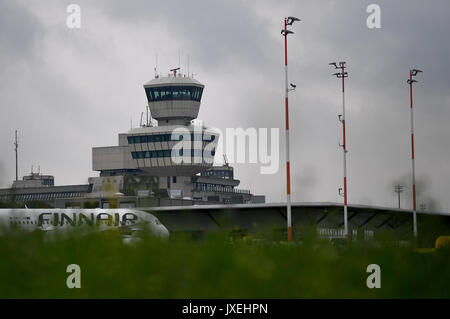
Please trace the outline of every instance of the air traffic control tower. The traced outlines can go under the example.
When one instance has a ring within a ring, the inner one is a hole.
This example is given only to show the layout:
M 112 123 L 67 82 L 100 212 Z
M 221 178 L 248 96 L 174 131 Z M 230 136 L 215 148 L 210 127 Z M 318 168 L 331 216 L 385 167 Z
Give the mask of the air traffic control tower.
M 156 184 L 159 189 L 167 189 L 169 196 L 184 198 L 199 197 L 196 179 L 206 171 L 211 169 L 213 165 L 215 150 L 219 136 L 217 132 L 202 125 L 195 125 L 193 120 L 197 118 L 200 106 L 204 85 L 191 77 L 179 74 L 175 68 L 167 77 L 157 76 L 148 82 L 144 86 L 150 112 L 153 119 L 157 121 L 157 125 L 151 121 L 132 129 L 128 132 L 119 134 L 118 146 L 93 148 L 93 170 L 100 171 L 100 178 L 96 184 L 105 183 L 101 179 L 105 177 L 115 178 L 115 183 L 124 183 L 123 178 L 129 175 L 141 177 L 155 177 Z M 225 189 L 233 192 L 234 187 L 238 185 L 239 181 L 232 178 L 220 181 L 220 189 Z

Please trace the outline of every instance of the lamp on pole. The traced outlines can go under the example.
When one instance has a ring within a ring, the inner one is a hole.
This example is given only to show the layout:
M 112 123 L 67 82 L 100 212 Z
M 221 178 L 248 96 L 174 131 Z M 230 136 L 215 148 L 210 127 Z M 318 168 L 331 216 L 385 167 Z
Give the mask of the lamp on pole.
M 413 88 L 413 83 L 418 82 L 412 78 L 423 71 L 417 69 L 413 69 L 409 71 L 409 78 L 407 81 L 410 87 L 410 102 L 411 124 L 411 148 L 412 170 L 412 184 L 413 206 L 413 222 L 414 236 L 417 237 L 417 227 L 416 204 L 416 197 L 415 176 L 415 168 L 414 141 L 414 137 L 413 114 L 413 96 L 412 92 Z
M 345 91 L 344 80 L 349 74 L 345 71 L 346 67 L 346 62 L 340 62 L 338 63 L 334 62 L 328 64 L 334 67 L 340 71 L 332 75 L 337 76 L 335 77 L 342 79 L 342 114 L 339 115 L 339 120 L 342 124 L 343 130 L 343 144 L 339 146 L 341 146 L 343 150 L 343 164 L 344 186 L 343 194 L 344 198 L 344 234 L 345 238 L 348 238 L 348 225 L 347 202 L 347 183 L 346 160 L 346 155 L 347 151 L 346 144 L 345 107 Z
M 293 34 L 294 32 L 287 29 L 287 26 L 291 26 L 295 21 L 300 21 L 300 19 L 293 17 L 284 18 L 284 29 L 281 30 L 281 33 L 284 37 L 284 53 L 285 75 L 285 112 L 286 134 L 286 176 L 287 212 L 287 225 L 288 241 L 292 241 L 292 231 L 291 208 L 291 199 L 290 178 L 289 137 L 289 117 L 288 96 L 288 92 L 295 89 L 295 85 L 291 84 L 291 88 L 288 87 L 288 70 L 287 47 L 287 38 L 288 34 Z

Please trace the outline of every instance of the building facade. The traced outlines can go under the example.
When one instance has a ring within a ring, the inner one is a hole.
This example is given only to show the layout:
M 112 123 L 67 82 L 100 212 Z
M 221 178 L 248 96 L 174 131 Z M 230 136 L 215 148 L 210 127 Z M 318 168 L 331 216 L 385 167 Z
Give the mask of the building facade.
M 92 169 L 99 172 L 99 177 L 89 177 L 87 185 L 63 186 L 54 186 L 53 176 L 26 176 L 23 181 L 16 182 L 14 188 L 0 190 L 0 200 L 26 201 L 31 200 L 43 200 L 55 207 L 138 207 L 205 204 L 236 204 L 251 203 L 253 196 L 249 190 L 237 189 L 240 181 L 234 178 L 234 168 L 228 165 L 214 166 L 214 158 L 219 134 L 213 129 L 195 123 L 200 107 L 202 95 L 205 86 L 191 77 L 182 75 L 175 70 L 166 77 L 157 76 L 152 80 L 143 85 L 152 121 L 147 116 L 146 121 L 136 128 L 118 135 L 118 145 L 114 146 L 96 147 L 92 149 Z M 264 201 L 264 197 L 259 196 L 254 198 L 259 202 Z

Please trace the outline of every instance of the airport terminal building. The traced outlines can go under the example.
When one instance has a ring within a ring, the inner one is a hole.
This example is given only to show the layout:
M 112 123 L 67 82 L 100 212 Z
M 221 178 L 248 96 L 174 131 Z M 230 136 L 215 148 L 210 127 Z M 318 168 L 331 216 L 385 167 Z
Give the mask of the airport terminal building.
M 179 74 L 176 69 L 166 77 L 158 76 L 144 85 L 148 106 L 152 120 L 148 116 L 140 126 L 118 135 L 118 145 L 92 148 L 92 169 L 99 172 L 99 177 L 90 177 L 85 185 L 54 186 L 54 177 L 33 172 L 21 181 L 14 181 L 12 188 L 0 189 L 0 201 L 11 201 L 20 202 L 43 201 L 54 207 L 98 207 L 102 208 L 115 207 L 179 206 L 184 205 L 264 203 L 266 197 L 253 195 L 250 191 L 236 188 L 240 182 L 234 175 L 234 169 L 227 163 L 220 166 L 213 166 L 214 158 L 219 134 L 211 128 L 193 124 L 198 115 L 202 96 L 205 86 L 191 77 Z

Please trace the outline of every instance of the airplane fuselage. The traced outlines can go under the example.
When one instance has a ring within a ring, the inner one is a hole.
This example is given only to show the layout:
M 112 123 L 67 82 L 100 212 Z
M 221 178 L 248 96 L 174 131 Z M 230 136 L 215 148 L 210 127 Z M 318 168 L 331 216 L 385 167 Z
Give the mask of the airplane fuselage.
M 78 226 L 90 226 L 101 230 L 119 228 L 126 228 L 132 230 L 140 229 L 147 226 L 152 232 L 161 237 L 167 237 L 169 233 L 167 229 L 162 225 L 156 217 L 149 213 L 132 209 L 0 209 L 0 226 L 8 228 L 13 227 L 31 231 L 36 230 L 41 230 L 45 231 L 62 229 L 75 228 Z

